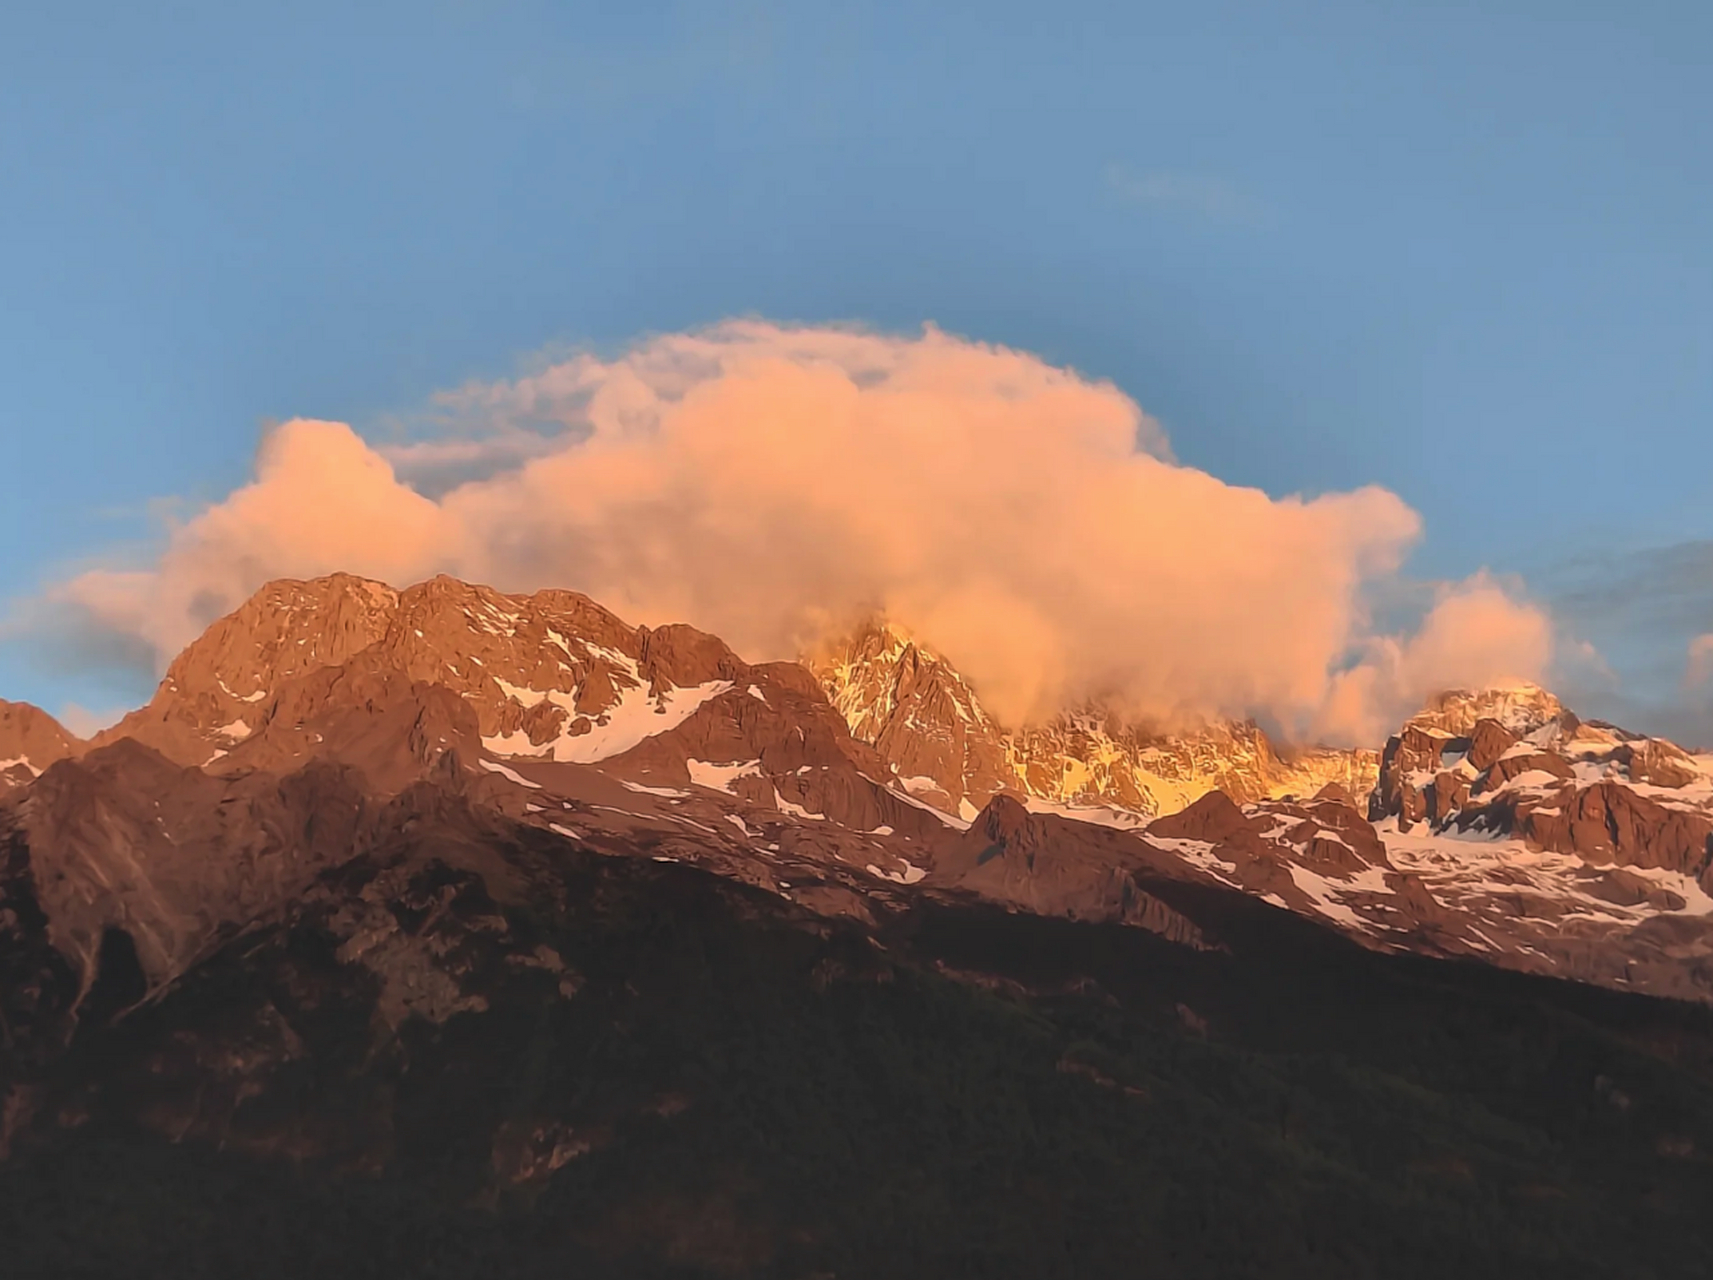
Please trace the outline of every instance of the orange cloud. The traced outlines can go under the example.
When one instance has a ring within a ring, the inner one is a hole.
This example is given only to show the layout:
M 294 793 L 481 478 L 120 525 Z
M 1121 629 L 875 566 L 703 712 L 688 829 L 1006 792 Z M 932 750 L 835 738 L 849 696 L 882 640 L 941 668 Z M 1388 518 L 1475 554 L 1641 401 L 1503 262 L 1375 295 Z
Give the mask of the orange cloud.
M 295 420 L 275 429 L 262 448 L 255 481 L 175 530 L 161 560 L 146 572 L 84 574 L 60 592 L 111 626 L 147 638 L 165 658 L 268 578 L 343 569 L 401 583 L 443 571 L 513 589 L 572 586 L 639 622 L 688 621 L 720 634 L 751 658 L 787 657 L 864 612 L 881 608 L 962 667 L 1001 719 L 1016 722 L 1099 694 L 1156 719 L 1261 713 L 1289 726 L 1368 735 L 1399 699 L 1434 686 L 1540 674 L 1549 650 L 1546 619 L 1484 579 L 1448 591 L 1416 637 L 1373 637 L 1362 602 L 1368 585 L 1394 574 L 1421 529 L 1415 512 L 1382 488 L 1280 500 L 1174 463 L 1164 431 L 1120 390 L 1022 353 L 925 330 L 915 337 L 744 322 L 651 339 L 611 361 L 582 354 L 512 381 L 467 386 L 439 398 L 439 410 L 462 428 L 426 456 L 439 468 L 458 461 L 460 439 L 484 468 L 429 499 L 410 486 L 411 449 L 391 451 L 406 476 L 343 424 Z M 542 445 L 521 456 L 511 445 L 524 422 Z M 1338 674 L 1354 648 L 1360 665 Z
M 1361 661 L 1335 678 L 1314 727 L 1320 737 L 1364 743 L 1378 741 L 1403 718 L 1422 705 L 1429 695 L 1450 688 L 1483 688 L 1537 681 L 1551 661 L 1554 647 L 1551 623 L 1541 610 L 1516 602 L 1487 574 L 1479 574 L 1462 583 L 1441 585 L 1436 603 L 1413 636 L 1373 636 L 1362 647 Z
M 387 580 L 415 580 L 425 566 L 440 562 L 448 526 L 443 509 L 397 481 L 392 468 L 345 424 L 299 419 L 270 431 L 258 452 L 255 480 L 174 530 L 166 551 L 152 570 L 94 571 L 76 578 L 59 591 L 59 598 L 84 607 L 103 623 L 148 640 L 163 663 L 263 583 L 279 576 L 309 577 L 346 569 Z
M 1713 632 L 1698 636 L 1689 644 L 1685 679 L 1685 686 L 1693 689 L 1713 681 Z
M 130 707 L 110 707 L 98 709 L 90 709 L 76 703 L 67 702 L 61 706 L 54 716 L 64 728 L 75 737 L 87 739 L 104 729 L 118 722 Z

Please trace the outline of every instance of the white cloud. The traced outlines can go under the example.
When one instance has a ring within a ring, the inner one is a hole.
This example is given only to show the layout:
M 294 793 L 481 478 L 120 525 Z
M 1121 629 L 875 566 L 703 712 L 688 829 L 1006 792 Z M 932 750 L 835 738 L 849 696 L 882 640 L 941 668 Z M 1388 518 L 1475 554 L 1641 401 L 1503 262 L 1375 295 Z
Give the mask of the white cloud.
M 61 706 L 55 717 L 66 730 L 78 738 L 87 739 L 116 723 L 131 708 L 120 707 L 92 710 L 75 703 L 68 702 Z
M 1321 736 L 1360 742 L 1376 742 L 1431 694 L 1453 687 L 1480 688 L 1535 681 L 1546 671 L 1555 649 L 1551 622 L 1541 610 L 1520 604 L 1488 574 L 1481 573 L 1461 583 L 1440 585 L 1435 604 L 1412 635 L 1370 637 L 1364 644 L 1360 662 L 1333 680 L 1330 693 L 1315 724 Z
M 1539 676 L 1551 650 L 1546 617 L 1483 577 L 1447 589 L 1416 636 L 1375 635 L 1367 619 L 1366 593 L 1393 580 L 1421 522 L 1397 496 L 1375 487 L 1311 498 L 1274 498 L 1174 463 L 1164 431 L 1119 389 L 1022 353 L 925 330 L 913 337 L 747 321 L 650 339 L 611 360 L 580 354 L 514 380 L 466 386 L 439 399 L 439 410 L 469 426 L 467 458 L 455 437 L 437 442 L 442 491 L 430 498 L 400 479 L 389 460 L 343 424 L 296 419 L 265 439 L 253 482 L 174 529 L 160 561 L 144 571 L 85 573 L 55 593 L 114 630 L 146 639 L 164 660 L 269 578 L 349 570 L 402 584 L 442 571 L 512 589 L 571 586 L 638 622 L 688 621 L 724 636 L 750 658 L 788 657 L 867 610 L 883 609 L 962 666 L 1000 716 L 1015 722 L 1099 694 L 1159 720 L 1258 713 L 1286 726 L 1371 739 L 1434 685 Z M 506 437 L 523 421 L 547 450 L 497 462 L 481 442 Z
M 1251 222 L 1259 216 L 1258 206 L 1232 183 L 1211 176 L 1160 171 L 1138 173 L 1117 162 L 1107 165 L 1104 175 L 1107 187 L 1123 202 L 1132 205 L 1187 212 L 1218 221 Z
M 1713 632 L 1695 637 L 1689 644 L 1685 674 L 1685 687 L 1694 689 L 1713 681 Z

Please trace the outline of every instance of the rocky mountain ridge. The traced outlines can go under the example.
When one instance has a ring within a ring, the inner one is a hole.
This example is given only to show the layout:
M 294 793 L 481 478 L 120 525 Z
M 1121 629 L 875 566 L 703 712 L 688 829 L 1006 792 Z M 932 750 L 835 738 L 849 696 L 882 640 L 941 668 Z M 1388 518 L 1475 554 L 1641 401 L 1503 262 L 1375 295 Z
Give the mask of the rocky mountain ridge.
M 1354 795 L 1366 795 L 1378 777 L 1378 754 L 1370 750 L 1309 747 L 1282 754 L 1254 721 L 1213 724 L 1189 732 L 1167 733 L 1129 722 L 1108 708 L 1090 706 L 1007 732 L 985 711 L 972 687 L 949 663 L 893 624 L 873 619 L 841 641 L 829 644 L 806 660 L 857 739 L 874 745 L 906 789 L 939 809 L 969 819 L 994 795 L 1007 794 L 1046 810 L 1112 810 L 1110 820 L 1131 825 L 1178 811 L 1214 789 L 1244 803 L 1288 795 L 1307 796 L 1334 782 Z
M 52 764 L 77 752 L 83 744 L 47 713 L 28 703 L 11 702 L 0 699 L 0 794 L 31 781 Z
M 692 627 L 635 628 L 572 592 L 514 596 L 442 578 L 402 590 L 341 576 L 271 585 L 178 656 L 150 705 L 87 745 L 20 711 L 37 754 L 0 803 L 0 1227 L 64 1275 L 66 1241 L 169 1237 L 143 1275 L 183 1273 L 177 1242 L 213 1228 L 162 1217 L 158 1180 L 190 1177 L 194 1205 L 240 1179 L 229 1255 L 296 1275 L 372 1254 L 337 1234 L 352 1210 L 304 1209 L 305 1187 L 380 1198 L 364 1223 L 418 1223 L 398 1270 L 410 1274 L 815 1274 L 945 1274 L 947 1231 L 960 1231 L 966 1274 L 1125 1274 L 1140 1249 L 1205 1259 L 1204 1275 L 1249 1271 L 1295 1247 L 1302 1276 L 1395 1274 L 1399 1233 L 1422 1232 L 1425 1277 L 1550 1255 L 1533 1274 L 1611 1274 L 1604 1223 L 1653 1212 L 1649 1257 L 1705 1259 L 1691 1232 L 1713 1133 L 1713 852 L 1699 824 L 1709 760 L 1573 717 L 1538 690 L 1446 695 L 1394 735 L 1371 798 L 1299 771 L 1287 796 L 1242 790 L 1293 768 L 1239 733 L 1171 751 L 1070 717 L 1032 759 L 1080 760 L 1094 782 L 1034 789 L 964 681 L 929 653 L 884 637 L 834 688 L 800 663 L 750 664 Z M 1224 1217 L 1190 1228 L 1160 1186 L 1272 1214 L 1332 1168 L 1345 1186 L 1341 1238 L 1381 1242 L 1341 1273 L 1316 1238 L 1287 1225 L 1234 1255 Z M 1173 813 L 1147 817 L 1091 767 L 1114 742 L 1115 778 L 1230 779 Z M 1067 1198 L 1077 1232 L 1007 1236 L 1012 1271 L 991 1250 L 1011 1223 Z M 1517 1205 L 1518 1239 L 1494 1246 L 1492 1204 Z M 260 1250 L 250 1236 L 257 1205 L 286 1215 Z M 825 1183 L 836 1145 L 862 1172 Z M 923 1234 L 873 1234 L 907 1211 Z M 1480 1222 L 1475 1245 L 1443 1224 Z M 1266 1173 L 1233 1189 L 1233 1168 Z
M 442 790 L 584 846 L 657 850 L 837 917 L 874 923 L 900 894 L 974 893 L 1023 910 L 1178 930 L 1135 886 L 1144 873 L 1233 888 L 1345 932 L 1369 947 L 1453 956 L 1702 999 L 1713 997 L 1712 766 L 1666 743 L 1578 721 L 1541 689 L 1442 694 L 1392 738 L 1364 796 L 1372 756 L 1327 751 L 1282 758 L 1252 724 L 1171 737 L 1145 734 L 1089 712 L 1007 735 L 952 666 L 892 628 L 871 627 L 811 664 L 747 664 L 716 638 L 688 627 L 634 628 L 575 592 L 514 596 L 443 577 L 402 590 L 337 574 L 324 580 L 272 583 L 176 658 L 151 703 L 83 747 L 28 716 L 38 753 L 61 756 L 40 774 L 21 767 L 0 816 L 52 871 L 36 896 L 52 923 L 45 936 L 91 989 L 109 930 L 125 933 L 149 988 L 171 981 L 234 927 L 362 844 L 354 833 L 414 787 Z
M 1705 1150 L 1713 1149 L 1713 1030 L 1696 1007 L 1370 950 L 1246 894 L 1149 869 L 1152 846 L 1128 833 L 1030 812 L 1003 798 L 943 845 L 942 874 L 979 880 L 979 897 L 841 869 L 812 843 L 823 822 L 733 805 L 757 821 L 748 864 L 711 862 L 706 805 L 664 786 L 627 787 L 594 767 L 543 760 L 520 767 L 533 788 L 486 769 L 425 778 L 328 836 L 340 859 L 297 882 L 164 984 L 147 975 L 123 928 L 106 929 L 88 987 L 36 932 L 44 917 L 18 865 L 52 861 L 36 836 L 6 831 L 0 921 L 0 1230 L 10 1274 L 319 1276 L 764 1277 L 1121 1276 L 1143 1256 L 1160 1276 L 1358 1277 L 1701 1275 L 1707 1251 Z M 847 914 L 825 892 L 840 877 L 873 918 Z M 67 773 L 125 751 L 155 754 L 136 743 L 98 749 Z
M 583 763 L 621 752 L 669 721 L 675 724 L 707 698 L 731 685 L 728 676 L 742 665 L 720 641 L 688 627 L 633 628 L 577 592 L 546 591 L 519 598 L 442 576 L 401 591 L 346 574 L 312 581 L 272 583 L 214 626 L 173 661 L 152 702 L 93 739 L 96 746 L 132 737 L 185 764 L 211 765 L 276 717 L 278 692 L 292 678 L 345 664 L 361 654 L 369 665 L 449 689 L 474 708 L 483 743 L 500 754 L 540 755 Z

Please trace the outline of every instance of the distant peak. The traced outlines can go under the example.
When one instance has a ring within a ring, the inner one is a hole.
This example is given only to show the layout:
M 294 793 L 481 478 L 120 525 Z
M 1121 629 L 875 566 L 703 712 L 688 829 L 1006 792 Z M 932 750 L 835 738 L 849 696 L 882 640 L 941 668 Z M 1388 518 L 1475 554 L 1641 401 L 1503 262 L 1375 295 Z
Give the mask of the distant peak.
M 357 592 L 378 600 L 396 598 L 398 590 L 383 582 L 342 571 L 307 579 L 285 578 L 272 579 L 265 583 L 250 596 L 248 601 L 261 601 L 284 595 L 301 594 L 323 596 L 342 591 Z
M 77 753 L 82 748 L 82 742 L 45 711 L 31 704 L 0 699 L 0 794 L 19 782 L 29 780 L 60 760 Z
M 1567 710 L 1556 696 L 1538 684 L 1527 681 L 1509 681 L 1475 689 L 1456 689 L 1444 691 L 1429 698 L 1423 708 L 1406 722 L 1411 725 L 1438 729 L 1451 734 L 1464 735 L 1472 731 L 1476 722 L 1485 719 L 1495 720 L 1514 733 L 1526 734 L 1566 715 Z

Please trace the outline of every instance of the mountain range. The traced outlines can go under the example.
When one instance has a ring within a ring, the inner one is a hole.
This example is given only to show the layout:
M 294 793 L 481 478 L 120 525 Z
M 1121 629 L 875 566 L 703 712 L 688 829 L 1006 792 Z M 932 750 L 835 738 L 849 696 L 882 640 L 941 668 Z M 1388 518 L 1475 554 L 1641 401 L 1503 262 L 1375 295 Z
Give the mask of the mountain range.
M 794 662 L 752 663 L 690 626 L 636 627 L 569 590 L 512 595 L 442 577 L 405 589 L 340 575 L 269 584 L 175 658 L 150 703 L 84 743 L 34 707 L 0 702 L 0 1169 L 7 1230 L 45 1275 L 93 1232 L 111 1243 L 114 1268 L 191 1270 L 190 1237 L 256 1274 L 520 1274 L 1125 1275 L 1142 1255 L 1167 1275 L 1693 1274 L 1712 1240 L 1690 1211 L 1713 1185 L 1713 757 L 1577 716 L 1535 686 L 1442 693 L 1376 751 L 1276 746 L 1253 722 L 1166 731 L 1093 704 L 1033 726 L 1001 727 L 952 664 L 881 619 Z
M 1173 734 L 1129 723 L 1106 707 L 1092 705 L 1005 733 L 986 712 L 968 683 L 950 664 L 892 625 L 877 620 L 818 652 L 808 661 L 855 737 L 878 748 L 903 787 L 941 809 L 970 821 L 991 796 L 1005 792 L 1041 811 L 1109 809 L 1110 819 L 1125 824 L 1177 811 L 1214 789 L 1241 803 L 1288 795 L 1311 795 L 1330 782 L 1364 796 L 1377 782 L 1379 761 L 1375 751 L 1299 748 L 1284 759 L 1254 722 L 1214 724 Z

